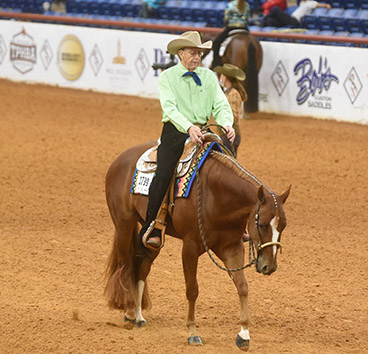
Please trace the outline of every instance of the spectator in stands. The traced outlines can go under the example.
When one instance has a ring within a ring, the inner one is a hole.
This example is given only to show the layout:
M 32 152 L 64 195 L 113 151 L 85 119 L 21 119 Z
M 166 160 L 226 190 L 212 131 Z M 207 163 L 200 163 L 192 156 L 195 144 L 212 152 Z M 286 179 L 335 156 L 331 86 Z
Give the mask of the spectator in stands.
M 213 44 L 213 56 L 214 56 L 211 68 L 213 68 L 221 64 L 219 53 L 220 48 L 221 44 L 226 38 L 228 34 L 231 30 L 238 29 L 243 29 L 248 30 L 248 22 L 250 14 L 250 7 L 248 3 L 244 0 L 233 0 L 229 2 L 227 7 L 225 11 L 224 18 L 225 29 L 215 40 Z
M 240 120 L 242 112 L 243 104 L 247 99 L 247 94 L 241 82 L 245 80 L 246 76 L 243 70 L 236 66 L 228 63 L 227 63 L 222 66 L 218 66 L 214 68 L 214 71 L 220 74 L 220 83 L 228 100 L 233 113 L 234 120 L 233 127 L 235 130 L 235 137 L 233 145 L 235 151 L 235 155 L 237 155 L 237 151 L 241 141 Z M 225 134 L 224 133 L 221 137 L 226 147 L 230 148 L 230 143 Z
M 165 0 L 143 0 L 142 3 L 141 8 L 139 13 L 139 17 L 144 18 L 153 18 L 157 17 L 156 15 L 157 9 L 159 6 L 164 4 L 165 2 Z
M 178 161 L 184 149 L 185 142 L 189 136 L 196 144 L 202 144 L 203 135 L 201 127 L 206 124 L 211 117 L 227 131 L 227 136 L 230 141 L 234 141 L 235 133 L 233 126 L 233 116 L 231 108 L 212 71 L 200 66 L 203 50 L 212 48 L 212 41 L 201 42 L 200 34 L 195 31 L 184 32 L 180 37 L 169 42 L 167 47 L 168 53 L 179 56 L 180 62 L 161 73 L 158 80 L 159 98 L 162 109 L 162 117 L 163 127 L 161 135 L 161 142 L 157 150 L 157 166 L 156 173 L 149 188 L 148 207 L 145 221 L 139 235 L 144 246 L 151 249 L 159 250 L 161 243 L 161 229 L 162 222 L 157 222 L 156 218 L 169 186 Z
M 283 10 L 286 10 L 287 6 L 287 1 L 285 0 L 268 0 L 262 4 L 262 7 L 264 15 L 268 15 L 270 12 L 270 10 L 276 6 Z
M 299 27 L 302 19 L 306 14 L 311 14 L 314 9 L 318 7 L 324 7 L 330 9 L 332 5 L 325 3 L 320 3 L 316 1 L 310 0 L 301 0 L 300 4 L 294 12 L 290 15 L 278 7 L 273 7 L 268 15 L 264 18 L 263 22 L 263 26 L 284 27 L 284 26 Z

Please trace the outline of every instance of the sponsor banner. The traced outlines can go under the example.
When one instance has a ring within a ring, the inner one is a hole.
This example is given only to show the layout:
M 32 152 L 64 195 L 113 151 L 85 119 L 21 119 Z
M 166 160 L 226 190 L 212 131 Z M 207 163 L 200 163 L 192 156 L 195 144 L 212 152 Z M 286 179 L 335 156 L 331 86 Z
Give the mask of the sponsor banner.
M 18 81 L 35 82 L 74 88 L 147 97 L 158 97 L 157 79 L 160 72 L 150 68 L 154 62 L 165 63 L 169 62 L 170 58 L 166 51 L 166 46 L 169 41 L 177 36 L 168 34 L 164 34 L 91 28 L 87 27 L 32 23 L 15 21 L 0 21 L 0 77 Z
M 152 63 L 168 63 L 170 58 L 166 51 L 166 44 L 178 35 L 145 32 L 114 30 L 108 29 L 0 20 L 0 77 L 16 81 L 34 82 L 73 88 L 154 98 L 158 97 L 158 78 L 159 72 L 152 69 Z M 366 48 L 341 47 L 271 42 L 261 42 L 264 52 L 263 63 L 259 78 L 261 111 L 285 114 L 298 115 L 363 123 L 368 124 L 368 70 L 366 64 L 368 60 L 368 52 Z M 205 67 L 210 64 L 210 55 L 204 61 Z
M 264 53 L 264 58 L 259 80 L 260 86 L 260 111 L 297 115 L 312 116 L 318 118 L 333 119 L 368 124 L 368 68 L 366 64 L 368 60 L 368 52 L 366 48 L 357 48 L 337 46 L 329 46 L 283 43 L 262 42 Z

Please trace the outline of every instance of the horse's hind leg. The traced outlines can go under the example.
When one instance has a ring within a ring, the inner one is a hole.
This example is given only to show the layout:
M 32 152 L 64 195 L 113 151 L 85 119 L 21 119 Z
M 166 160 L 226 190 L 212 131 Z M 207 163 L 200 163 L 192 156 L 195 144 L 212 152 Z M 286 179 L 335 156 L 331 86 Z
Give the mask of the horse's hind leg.
M 243 270 L 239 271 L 228 273 L 236 286 L 240 301 L 240 321 L 241 329 L 236 338 L 236 343 L 239 348 L 244 351 L 248 351 L 249 349 L 250 338 L 249 333 L 249 324 L 250 320 L 248 308 L 248 286 Z M 240 244 L 236 252 L 225 260 L 224 261 L 226 268 L 231 269 L 237 269 L 243 266 L 244 256 L 244 246 Z
M 132 292 L 135 297 L 134 301 L 128 303 L 125 309 L 124 320 L 124 328 L 130 329 L 136 326 L 141 328 L 146 322 L 142 312 L 145 308 L 150 308 L 151 304 L 148 293 L 148 288 L 146 283 L 146 279 L 150 271 L 153 261 L 157 256 L 159 252 L 152 252 L 135 248 L 132 251 L 134 269 L 133 272 L 134 278 L 131 279 L 131 284 Z M 137 239 L 138 233 L 134 231 L 134 237 Z
M 148 296 L 146 281 L 146 279 L 150 271 L 153 262 L 159 253 L 160 252 L 149 251 L 144 250 L 145 252 L 142 256 L 139 266 L 137 288 L 137 298 L 136 319 L 136 323 L 138 328 L 147 323 L 142 314 L 142 309 L 150 306 L 150 302 Z

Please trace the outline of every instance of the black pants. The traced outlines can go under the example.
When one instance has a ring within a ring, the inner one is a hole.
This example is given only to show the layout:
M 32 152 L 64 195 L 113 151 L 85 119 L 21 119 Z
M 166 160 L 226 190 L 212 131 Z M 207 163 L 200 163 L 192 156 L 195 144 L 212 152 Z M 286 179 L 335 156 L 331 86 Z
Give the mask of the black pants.
M 164 124 L 161 135 L 161 142 L 157 151 L 157 167 L 155 176 L 152 181 L 149 191 L 149 197 L 146 219 L 144 224 L 140 233 L 140 237 L 142 237 L 144 233 L 152 222 L 156 217 L 163 200 L 170 184 L 174 171 L 182 153 L 183 153 L 185 141 L 189 135 L 179 132 L 172 123 L 168 122 Z
M 300 25 L 299 21 L 295 18 L 287 13 L 277 6 L 276 6 L 271 9 L 271 10 L 269 14 L 264 18 L 263 22 L 263 26 L 282 27 L 286 26 L 299 27 Z

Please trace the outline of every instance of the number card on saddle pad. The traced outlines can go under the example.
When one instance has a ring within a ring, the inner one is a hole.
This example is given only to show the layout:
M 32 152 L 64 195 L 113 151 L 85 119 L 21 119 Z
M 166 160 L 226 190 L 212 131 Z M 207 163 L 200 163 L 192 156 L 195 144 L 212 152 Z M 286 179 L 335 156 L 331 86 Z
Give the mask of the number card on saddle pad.
M 195 150 L 192 150 L 186 157 L 184 160 L 181 159 L 176 172 L 175 188 L 174 193 L 174 198 L 186 198 L 188 197 L 194 180 L 196 175 L 197 164 L 191 163 L 195 154 Z M 157 146 L 146 151 L 140 158 L 137 163 L 131 186 L 130 192 L 133 194 L 137 194 L 148 195 L 150 185 L 154 176 L 156 167 L 156 162 L 151 162 L 143 170 L 142 163 L 142 159 L 145 159 L 151 153 L 153 149 L 157 149 Z M 222 152 L 224 152 L 221 146 L 216 142 L 206 142 L 202 147 L 198 154 L 198 170 L 200 169 L 211 151 L 212 149 Z

